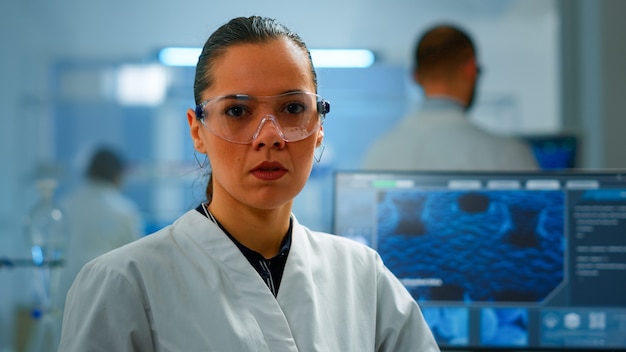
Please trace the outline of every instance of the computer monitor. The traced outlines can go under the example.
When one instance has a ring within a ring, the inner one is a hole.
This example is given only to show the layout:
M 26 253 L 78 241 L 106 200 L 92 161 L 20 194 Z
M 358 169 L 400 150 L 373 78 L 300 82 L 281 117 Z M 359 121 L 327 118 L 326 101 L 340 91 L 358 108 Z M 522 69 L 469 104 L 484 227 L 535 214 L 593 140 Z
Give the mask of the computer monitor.
M 561 134 L 546 134 L 526 135 L 522 137 L 530 146 L 539 166 L 543 170 L 564 170 L 577 168 L 579 163 L 579 137 L 574 134 L 569 134 L 563 133 Z
M 369 245 L 378 251 L 388 268 L 397 276 L 420 305 L 427 321 L 441 348 L 447 350 L 497 350 L 626 351 L 626 172 L 571 172 L 565 173 L 519 172 L 390 172 L 336 171 L 334 183 L 334 233 Z

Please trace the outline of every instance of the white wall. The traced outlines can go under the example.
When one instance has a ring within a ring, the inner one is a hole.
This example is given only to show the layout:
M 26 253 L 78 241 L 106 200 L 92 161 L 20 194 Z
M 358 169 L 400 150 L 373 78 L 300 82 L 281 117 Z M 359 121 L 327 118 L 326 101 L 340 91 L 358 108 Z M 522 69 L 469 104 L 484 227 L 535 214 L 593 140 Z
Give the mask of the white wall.
M 563 22 L 562 40 L 561 79 L 563 127 L 569 130 L 580 131 L 583 135 L 581 162 L 584 167 L 597 169 L 606 168 L 626 168 L 626 139 L 624 135 L 626 128 L 626 120 L 624 116 L 624 93 L 626 89 L 626 70 L 624 66 L 626 59 L 626 43 L 623 39 L 623 35 L 626 31 L 626 23 L 622 17 L 626 10 L 626 2 L 619 0 L 581 0 L 571 1 L 563 0 L 560 5 Z

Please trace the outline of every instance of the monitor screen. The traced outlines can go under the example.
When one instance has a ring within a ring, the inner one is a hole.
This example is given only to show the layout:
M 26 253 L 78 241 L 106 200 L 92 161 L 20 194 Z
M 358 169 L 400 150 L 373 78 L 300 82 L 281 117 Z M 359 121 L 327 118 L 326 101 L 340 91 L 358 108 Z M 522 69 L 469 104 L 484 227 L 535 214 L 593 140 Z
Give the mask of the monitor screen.
M 579 136 L 572 134 L 540 134 L 538 135 L 527 135 L 522 137 L 530 146 L 539 166 L 543 170 L 563 170 L 577 168 L 579 163 L 578 161 L 579 155 Z
M 376 249 L 389 269 L 397 276 L 420 305 L 427 321 L 441 348 L 447 350 L 597 350 L 626 351 L 626 173 L 594 173 L 590 172 L 472 173 L 338 171 L 335 175 L 334 202 L 334 233 L 366 244 Z

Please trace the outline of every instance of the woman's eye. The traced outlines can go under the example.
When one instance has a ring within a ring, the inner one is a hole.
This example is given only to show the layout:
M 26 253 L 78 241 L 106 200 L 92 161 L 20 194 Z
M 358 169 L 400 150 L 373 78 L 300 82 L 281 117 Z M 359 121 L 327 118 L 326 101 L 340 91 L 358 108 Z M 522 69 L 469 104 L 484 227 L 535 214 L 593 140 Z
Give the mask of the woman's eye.
M 305 106 L 303 104 L 299 103 L 291 103 L 286 106 L 286 110 L 288 113 L 295 114 L 301 113 L 305 110 Z
M 225 114 L 231 117 L 242 117 L 245 113 L 245 108 L 242 106 L 232 106 L 225 109 Z

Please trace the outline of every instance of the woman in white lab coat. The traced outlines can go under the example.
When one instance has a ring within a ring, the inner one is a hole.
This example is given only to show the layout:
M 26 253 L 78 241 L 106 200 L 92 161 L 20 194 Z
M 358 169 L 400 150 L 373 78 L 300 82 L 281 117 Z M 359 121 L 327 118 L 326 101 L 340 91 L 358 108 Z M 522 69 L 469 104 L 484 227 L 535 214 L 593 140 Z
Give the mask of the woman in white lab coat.
M 330 105 L 317 95 L 316 75 L 306 46 L 297 35 L 272 19 L 252 17 L 234 19 L 217 30 L 207 41 L 198 62 L 194 90 L 197 107 L 187 112 L 194 149 L 208 157 L 212 171 L 207 188 L 207 201 L 158 232 L 95 259 L 84 267 L 69 292 L 64 318 L 60 351 L 391 351 L 439 351 L 416 302 L 370 248 L 341 237 L 311 231 L 300 224 L 291 212 L 293 200 L 305 185 L 311 170 L 316 148 L 321 146 L 324 134 L 322 123 Z

